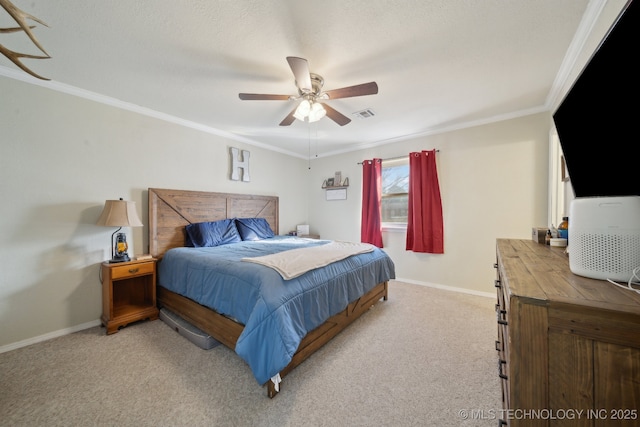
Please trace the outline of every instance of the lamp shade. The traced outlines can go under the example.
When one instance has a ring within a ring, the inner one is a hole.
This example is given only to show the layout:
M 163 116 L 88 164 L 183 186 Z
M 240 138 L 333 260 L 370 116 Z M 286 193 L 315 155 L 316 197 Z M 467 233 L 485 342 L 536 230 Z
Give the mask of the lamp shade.
M 104 208 L 96 224 L 100 226 L 129 227 L 133 227 L 144 226 L 138 216 L 134 201 L 125 201 L 121 199 L 119 200 L 106 200 Z

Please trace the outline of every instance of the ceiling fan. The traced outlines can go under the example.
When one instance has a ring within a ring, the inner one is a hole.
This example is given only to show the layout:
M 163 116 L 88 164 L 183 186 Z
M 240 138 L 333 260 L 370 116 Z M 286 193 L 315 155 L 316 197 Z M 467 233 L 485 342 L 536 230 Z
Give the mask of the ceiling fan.
M 325 116 L 325 115 L 341 126 L 348 124 L 351 120 L 341 113 L 321 101 L 360 96 L 378 94 L 378 87 L 375 82 L 371 82 L 327 91 L 323 91 L 324 79 L 318 74 L 310 73 L 307 60 L 299 57 L 286 57 L 295 78 L 295 83 L 298 89 L 298 95 L 280 95 L 245 93 L 239 93 L 239 99 L 244 100 L 288 100 L 301 101 L 282 121 L 279 126 L 289 126 L 297 119 L 304 121 L 314 122 Z

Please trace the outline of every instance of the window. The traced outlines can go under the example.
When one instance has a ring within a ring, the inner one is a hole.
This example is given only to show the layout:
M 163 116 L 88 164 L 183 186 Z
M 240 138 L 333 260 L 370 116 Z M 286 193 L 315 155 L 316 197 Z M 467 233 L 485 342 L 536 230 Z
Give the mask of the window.
M 408 159 L 400 159 L 402 160 L 383 161 L 382 170 L 382 199 L 381 203 L 382 219 L 383 225 L 390 226 L 405 226 L 407 222 L 408 212 L 409 165 Z

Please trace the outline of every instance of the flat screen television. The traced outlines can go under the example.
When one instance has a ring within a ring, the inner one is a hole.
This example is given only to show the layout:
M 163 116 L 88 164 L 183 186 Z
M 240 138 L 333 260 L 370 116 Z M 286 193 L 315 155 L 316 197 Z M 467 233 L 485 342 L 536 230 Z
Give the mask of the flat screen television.
M 640 102 L 639 89 L 640 74 L 637 64 L 638 54 L 640 50 L 640 0 L 631 0 L 627 4 L 553 115 L 555 124 L 570 180 L 576 197 L 617 196 L 640 195 L 640 162 L 635 149 L 639 144 L 640 126 L 638 102 Z
M 602 280 L 628 281 L 634 279 L 636 268 L 640 266 L 640 162 L 636 154 L 640 132 L 637 103 L 639 99 L 638 83 L 640 76 L 636 62 L 640 48 L 640 0 L 631 0 L 627 4 L 574 83 L 553 116 L 568 173 L 576 198 L 571 204 L 569 219 L 569 267 L 574 274 Z

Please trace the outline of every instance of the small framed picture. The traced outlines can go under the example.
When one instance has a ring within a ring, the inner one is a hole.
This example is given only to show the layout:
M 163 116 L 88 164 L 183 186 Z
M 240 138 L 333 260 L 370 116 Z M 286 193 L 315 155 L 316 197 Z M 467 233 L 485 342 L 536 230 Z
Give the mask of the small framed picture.
M 342 181 L 341 171 L 336 171 L 334 177 L 334 185 L 336 186 L 340 186 Z
M 327 187 L 333 187 L 334 185 L 334 178 L 328 178 L 326 182 L 327 182 Z
M 346 200 L 347 198 L 347 189 L 345 188 L 338 188 L 334 189 L 330 189 L 326 190 L 326 200 L 328 201 L 341 200 Z

